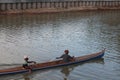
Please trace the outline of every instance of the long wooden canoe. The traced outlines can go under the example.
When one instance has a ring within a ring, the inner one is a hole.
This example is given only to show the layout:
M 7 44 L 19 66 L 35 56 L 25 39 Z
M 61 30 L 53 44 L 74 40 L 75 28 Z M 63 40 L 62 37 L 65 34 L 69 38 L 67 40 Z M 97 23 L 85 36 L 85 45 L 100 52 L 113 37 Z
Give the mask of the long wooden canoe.
M 70 65 L 84 62 L 91 60 L 100 58 L 104 56 L 105 50 L 105 49 L 99 52 L 95 53 L 94 53 L 87 55 L 73 58 L 75 59 L 70 61 L 71 62 L 66 63 L 61 60 L 56 60 L 42 63 L 36 63 L 38 64 L 29 65 L 32 67 L 32 71 L 40 70 L 52 68 L 62 66 Z M 0 70 L 0 76 L 3 75 L 15 74 L 20 73 L 24 73 L 30 71 L 26 69 L 25 69 L 21 66 L 17 67 L 11 68 Z

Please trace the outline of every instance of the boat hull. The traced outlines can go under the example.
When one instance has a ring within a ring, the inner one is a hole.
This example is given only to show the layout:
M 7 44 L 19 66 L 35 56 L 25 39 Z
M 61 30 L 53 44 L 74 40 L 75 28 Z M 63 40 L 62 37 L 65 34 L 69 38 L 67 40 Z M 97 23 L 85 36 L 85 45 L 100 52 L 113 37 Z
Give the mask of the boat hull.
M 104 56 L 105 50 L 105 49 L 99 52 L 88 55 L 77 57 L 76 57 L 72 60 L 70 62 L 66 63 L 61 60 L 57 60 L 43 63 L 39 63 L 32 65 L 29 66 L 32 67 L 32 71 L 40 70 L 53 68 L 56 67 L 65 66 L 74 64 L 86 62 L 87 61 L 96 59 L 101 58 Z M 15 74 L 28 72 L 30 70 L 26 69 L 25 69 L 21 66 L 19 67 L 12 68 L 1 70 L 0 71 L 0 76 L 3 75 Z

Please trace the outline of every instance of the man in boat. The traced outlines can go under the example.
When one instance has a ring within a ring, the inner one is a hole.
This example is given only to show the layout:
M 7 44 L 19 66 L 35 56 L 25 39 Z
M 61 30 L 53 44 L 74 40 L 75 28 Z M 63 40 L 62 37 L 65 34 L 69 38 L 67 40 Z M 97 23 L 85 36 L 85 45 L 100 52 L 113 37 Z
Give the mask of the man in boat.
M 73 59 L 75 58 L 73 56 L 72 58 L 69 54 L 69 50 L 65 50 L 63 56 L 62 54 L 59 58 L 58 56 L 57 59 L 62 58 L 63 58 L 64 63 L 65 62 L 68 62 L 72 60 Z
M 27 61 L 29 60 L 28 56 L 24 56 L 24 59 L 25 63 L 23 64 L 23 68 L 30 70 L 29 71 L 29 73 L 31 73 L 32 67 L 29 65 L 32 63 L 36 64 L 36 62 L 34 61 Z

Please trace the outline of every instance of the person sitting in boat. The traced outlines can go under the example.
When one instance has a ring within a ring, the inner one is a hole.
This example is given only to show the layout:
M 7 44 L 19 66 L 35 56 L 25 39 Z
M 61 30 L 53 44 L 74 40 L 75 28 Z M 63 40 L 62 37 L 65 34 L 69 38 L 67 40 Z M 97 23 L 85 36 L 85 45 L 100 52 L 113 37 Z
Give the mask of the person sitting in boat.
M 24 59 L 25 63 L 23 64 L 23 68 L 28 69 L 29 69 L 29 71 L 30 73 L 32 68 L 30 66 L 31 63 L 37 64 L 36 63 L 35 61 L 27 61 L 29 60 L 28 56 L 24 56 Z
M 74 57 L 71 57 L 69 54 L 69 50 L 65 50 L 63 55 L 61 55 L 61 56 L 56 58 L 56 59 L 63 58 L 64 63 L 65 62 L 68 62 L 72 60 Z

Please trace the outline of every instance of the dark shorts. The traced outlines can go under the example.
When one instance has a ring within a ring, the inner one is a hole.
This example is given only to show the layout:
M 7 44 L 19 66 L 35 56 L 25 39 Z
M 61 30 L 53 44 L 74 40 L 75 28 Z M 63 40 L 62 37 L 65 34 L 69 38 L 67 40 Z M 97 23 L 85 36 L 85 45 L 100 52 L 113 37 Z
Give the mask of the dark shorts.
M 23 64 L 23 66 L 24 68 L 28 67 L 28 64 Z

